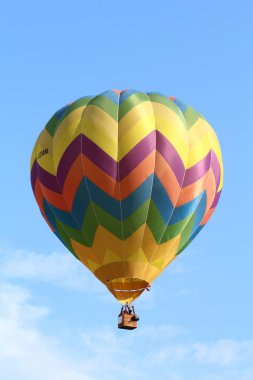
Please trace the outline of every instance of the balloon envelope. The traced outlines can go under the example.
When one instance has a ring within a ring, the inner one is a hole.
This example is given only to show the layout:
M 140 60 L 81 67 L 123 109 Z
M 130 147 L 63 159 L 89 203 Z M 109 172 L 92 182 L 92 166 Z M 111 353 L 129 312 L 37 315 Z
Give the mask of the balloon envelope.
M 222 158 L 218 140 L 212 128 L 202 115 L 177 99 L 157 93 L 144 93 L 132 90 L 119 91 L 111 90 L 94 97 L 84 97 L 61 109 L 51 118 L 38 138 L 33 151 L 31 161 L 31 181 L 35 197 L 44 218 L 52 230 L 74 256 L 80 260 L 110 291 L 121 303 L 131 302 L 138 297 L 178 254 L 193 240 L 210 218 L 218 202 L 222 187 L 223 175 Z

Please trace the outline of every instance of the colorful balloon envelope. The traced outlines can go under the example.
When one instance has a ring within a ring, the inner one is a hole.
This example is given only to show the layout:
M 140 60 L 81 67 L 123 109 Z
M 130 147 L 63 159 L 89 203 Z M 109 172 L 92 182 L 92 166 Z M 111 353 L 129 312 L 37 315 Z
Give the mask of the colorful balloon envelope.
M 222 190 L 223 174 L 222 158 L 219 143 L 212 128 L 202 115 L 177 99 L 158 93 L 144 93 L 132 90 L 117 91 L 111 90 L 94 97 L 88 96 L 79 99 L 56 112 L 39 136 L 33 151 L 31 161 L 31 181 L 35 197 L 44 218 L 52 230 L 74 256 L 82 262 L 109 290 L 122 303 L 131 302 L 138 297 L 152 282 L 186 247 L 197 235 L 210 218 L 218 202 Z

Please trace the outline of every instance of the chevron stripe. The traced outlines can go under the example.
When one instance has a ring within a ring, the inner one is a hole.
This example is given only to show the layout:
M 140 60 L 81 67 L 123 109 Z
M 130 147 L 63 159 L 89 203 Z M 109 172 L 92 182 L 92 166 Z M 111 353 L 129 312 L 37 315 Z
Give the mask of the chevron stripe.
M 56 112 L 50 120 L 36 142 L 31 159 L 31 181 L 34 194 L 42 214 L 49 226 L 66 247 L 96 275 L 121 302 L 138 297 L 141 292 L 129 293 L 130 289 L 135 290 L 134 286 L 145 286 L 156 278 L 159 274 L 198 234 L 214 212 L 220 197 L 223 181 L 222 157 L 217 137 L 208 122 L 196 111 L 175 98 L 156 93 L 143 93 L 132 90 L 117 91 L 111 90 L 94 97 L 84 97 Z M 122 292 L 115 292 L 117 285 Z
M 102 170 L 113 178 L 119 180 L 123 179 L 145 158 L 155 149 L 155 132 L 152 132 L 128 153 L 119 163 L 119 174 L 117 174 L 117 163 L 90 140 L 86 136 L 82 135 L 77 136 L 75 140 L 69 145 L 59 164 L 57 172 L 57 181 L 55 176 L 49 174 L 36 163 L 38 176 L 42 184 L 55 192 L 61 192 L 60 188 L 62 188 L 67 174 L 78 155 L 78 149 L 82 143 L 84 155 Z M 175 174 L 179 182 L 182 181 L 185 170 L 181 159 L 172 145 L 157 131 L 156 146 L 157 150 L 165 159 Z M 32 183 L 33 185 L 36 177 L 36 169 L 32 169 Z
M 170 166 L 176 176 L 179 183 L 183 183 L 182 182 L 184 176 L 185 170 L 182 160 L 173 146 L 161 133 L 157 131 L 157 141 L 156 148 L 159 153 L 160 153 Z
M 207 155 L 200 161 L 198 163 L 191 167 L 186 170 L 184 179 L 183 183 L 183 187 L 184 187 L 188 186 L 197 181 L 206 174 L 210 167 L 211 159 L 211 151 L 209 151 Z
M 81 132 L 103 150 L 109 156 L 116 161 L 117 160 L 118 146 L 118 124 L 116 120 L 109 114 L 100 108 L 95 105 L 90 104 L 86 108 L 84 114 L 82 118 L 81 128 Z
M 60 193 L 60 190 L 58 182 L 56 177 L 45 170 L 41 167 L 40 166 L 37 161 L 35 161 L 32 168 L 31 175 L 31 181 L 33 189 L 34 189 L 35 182 L 38 177 L 40 181 L 40 182 L 49 189 L 56 192 L 56 193 Z
M 217 206 L 221 193 L 221 191 L 218 191 L 215 196 L 215 197 L 211 206 L 211 208 L 215 208 Z
M 215 153 L 211 149 L 210 164 L 210 168 L 207 179 L 206 184 L 206 188 L 200 201 L 191 219 L 186 227 L 184 231 L 188 229 L 188 234 L 185 239 L 182 237 L 180 245 L 178 254 L 195 238 L 212 215 L 212 210 L 211 210 L 213 203 L 216 198 L 217 190 L 220 180 L 220 175 L 219 162 L 217 169 L 217 164 L 218 160 Z M 188 226 L 192 225 L 191 228 Z M 194 222 L 194 224 L 191 223 Z
M 120 122 L 122 119 L 127 113 L 140 104 L 144 102 L 148 102 L 149 100 L 148 96 L 146 94 L 130 91 L 125 91 L 124 93 L 120 95 L 119 120 Z
M 206 189 L 208 177 L 209 177 L 211 168 L 200 178 L 200 179 L 193 183 L 187 186 L 182 187 L 181 191 L 176 203 L 177 206 L 180 206 L 188 202 L 201 193 Z
M 113 118 L 117 123 L 118 119 L 118 109 L 119 95 L 117 94 L 113 91 L 107 91 L 99 95 L 94 98 L 89 102 L 88 107 L 92 106 L 92 105 L 102 110 L 107 114 Z
M 45 199 L 44 206 L 45 210 L 45 203 L 49 207 L 54 216 L 63 223 L 71 227 L 81 226 L 85 213 L 90 201 L 121 222 L 125 220 L 139 209 L 149 198 L 151 186 L 152 185 L 151 201 L 153 201 L 157 208 L 163 220 L 163 225 L 165 225 L 170 218 L 170 224 L 174 224 L 183 219 L 192 213 L 201 198 L 202 194 L 198 195 L 196 198 L 185 204 L 174 208 L 166 191 L 159 180 L 156 176 L 150 175 L 143 184 L 130 195 L 122 201 L 120 202 L 105 193 L 88 179 L 84 177 L 81 182 L 76 193 L 71 212 L 59 209 L 50 204 Z
M 173 171 L 159 152 L 156 152 L 156 156 L 155 173 L 157 177 L 162 184 L 168 195 L 172 204 L 175 207 L 178 201 L 179 196 L 181 189 L 181 184 L 179 184 L 178 180 Z

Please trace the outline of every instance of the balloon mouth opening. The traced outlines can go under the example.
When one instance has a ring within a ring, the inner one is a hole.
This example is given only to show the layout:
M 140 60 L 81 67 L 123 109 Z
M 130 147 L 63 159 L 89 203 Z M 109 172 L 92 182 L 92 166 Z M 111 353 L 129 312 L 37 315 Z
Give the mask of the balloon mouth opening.
M 129 304 L 132 302 L 142 294 L 150 285 L 149 283 L 143 280 L 136 278 L 127 278 L 121 277 L 123 278 L 118 278 L 111 280 L 107 282 L 107 287 L 109 290 L 120 303 L 124 304 L 128 303 Z

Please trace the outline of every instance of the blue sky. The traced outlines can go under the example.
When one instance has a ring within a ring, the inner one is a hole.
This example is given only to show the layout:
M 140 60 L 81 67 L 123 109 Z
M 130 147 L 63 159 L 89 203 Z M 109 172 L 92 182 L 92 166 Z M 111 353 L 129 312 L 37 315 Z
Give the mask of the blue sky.
M 1 139 L 0 160 L 1 164 L 0 301 L 0 370 L 2 380 L 109 380 L 120 379 L 219 380 L 253 380 L 252 277 L 253 259 L 251 246 L 252 206 L 252 177 L 250 173 L 253 131 L 251 118 L 253 75 L 252 25 L 253 1 L 177 1 L 147 0 L 120 2 L 114 0 L 102 1 L 13 1 L 1 4 L 0 40 L 1 46 Z M 95 94 L 111 88 L 121 89 L 133 88 L 143 91 L 157 91 L 178 97 L 201 112 L 215 128 L 222 147 L 225 170 L 224 191 L 214 216 L 199 236 L 161 276 L 136 304 L 141 319 L 139 328 L 133 332 L 120 331 L 115 327 L 119 305 L 79 262 L 73 258 L 51 232 L 41 216 L 32 194 L 29 177 L 29 162 L 33 145 L 40 131 L 53 113 L 64 105 L 84 95 Z

